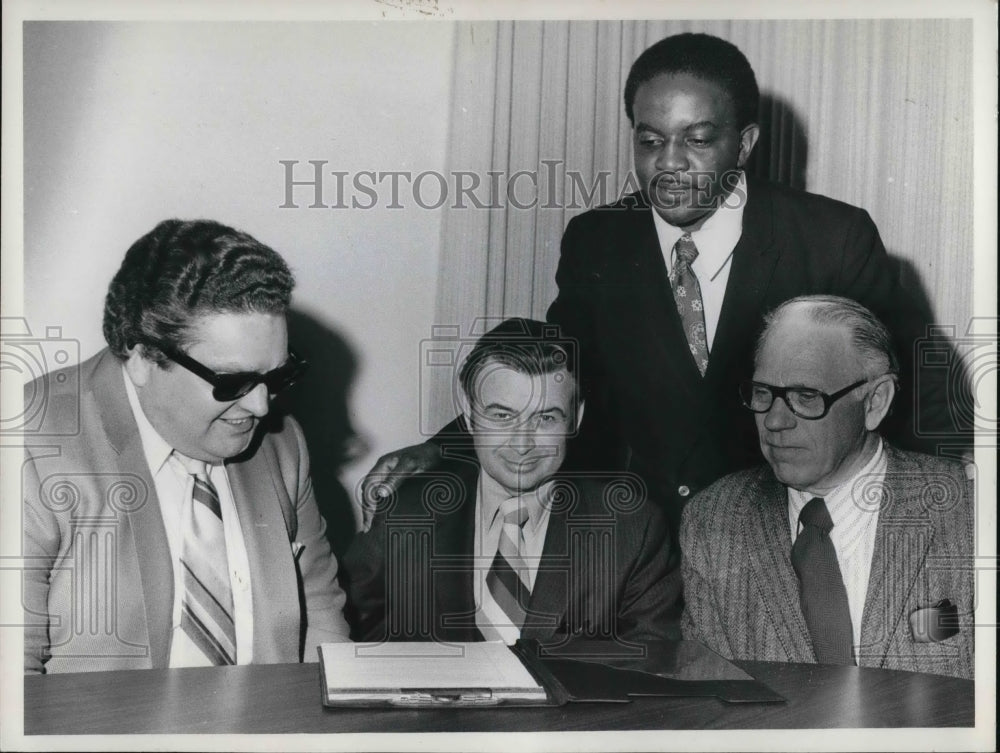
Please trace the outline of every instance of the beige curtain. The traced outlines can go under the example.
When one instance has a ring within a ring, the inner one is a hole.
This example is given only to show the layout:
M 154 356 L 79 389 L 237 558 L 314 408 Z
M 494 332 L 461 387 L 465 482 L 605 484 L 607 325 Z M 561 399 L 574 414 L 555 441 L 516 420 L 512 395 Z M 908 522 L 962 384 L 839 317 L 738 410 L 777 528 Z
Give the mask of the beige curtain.
M 754 67 L 762 94 L 760 119 L 764 130 L 751 164 L 753 173 L 864 207 L 871 213 L 906 284 L 926 295 L 937 321 L 964 329 L 972 313 L 972 219 L 971 20 L 925 20 L 490 22 L 462 24 L 456 37 L 456 72 L 450 120 L 450 172 L 470 186 L 478 175 L 477 204 L 469 200 L 451 201 L 445 215 L 437 322 L 465 335 L 479 317 L 528 316 L 542 318 L 556 291 L 554 280 L 562 231 L 571 216 L 614 199 L 630 186 L 631 138 L 621 99 L 631 61 L 645 48 L 667 34 L 703 30 L 739 45 Z M 450 391 L 436 384 L 441 392 L 430 397 L 433 414 L 445 418 L 452 414 Z

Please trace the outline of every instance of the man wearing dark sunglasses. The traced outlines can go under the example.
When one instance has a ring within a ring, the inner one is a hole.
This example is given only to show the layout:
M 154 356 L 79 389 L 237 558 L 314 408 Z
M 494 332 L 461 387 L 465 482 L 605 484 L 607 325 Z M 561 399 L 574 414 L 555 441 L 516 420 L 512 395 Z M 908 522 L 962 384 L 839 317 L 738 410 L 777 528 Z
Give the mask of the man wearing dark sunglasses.
M 683 512 L 681 529 L 682 573 L 686 601 L 682 625 L 685 638 L 697 640 L 729 658 L 868 666 L 973 677 L 973 487 L 960 462 L 892 448 L 877 433 L 895 395 L 898 365 L 887 330 L 871 312 L 852 300 L 833 296 L 805 296 L 785 302 L 768 316 L 756 350 L 754 376 L 740 390 L 745 407 L 754 413 L 766 466 L 725 476 L 692 499 Z
M 286 314 L 295 280 L 279 254 L 248 235 L 215 222 L 167 220 L 132 245 L 112 282 L 106 297 L 103 327 L 109 347 L 75 369 L 49 373 L 28 386 L 25 397 L 44 396 L 41 438 L 30 444 L 24 477 L 24 554 L 32 567 L 25 572 L 25 671 L 53 672 L 314 661 L 319 642 L 347 640 L 343 593 L 312 491 L 303 432 L 289 416 L 267 421 L 271 398 L 293 384 L 307 364 L 288 350 Z

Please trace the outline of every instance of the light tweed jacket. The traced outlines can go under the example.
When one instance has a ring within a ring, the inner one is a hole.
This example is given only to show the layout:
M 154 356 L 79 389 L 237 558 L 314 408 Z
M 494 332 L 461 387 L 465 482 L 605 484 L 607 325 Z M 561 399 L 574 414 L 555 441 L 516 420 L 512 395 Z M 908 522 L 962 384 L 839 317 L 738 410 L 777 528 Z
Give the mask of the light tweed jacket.
M 972 678 L 974 670 L 973 612 L 974 606 L 974 489 L 959 462 L 896 450 L 886 445 L 888 463 L 884 488 L 872 487 L 864 502 L 880 506 L 870 580 L 863 613 L 858 665 L 933 673 Z M 682 570 L 686 605 L 682 623 L 683 637 L 699 641 L 727 658 L 764 661 L 817 662 L 800 605 L 797 579 L 789 559 L 792 545 L 788 521 L 786 489 L 766 466 L 725 476 L 695 497 L 684 510 L 681 529 Z M 946 598 L 958 605 L 959 633 L 941 642 L 915 642 L 910 625 L 910 614 Z

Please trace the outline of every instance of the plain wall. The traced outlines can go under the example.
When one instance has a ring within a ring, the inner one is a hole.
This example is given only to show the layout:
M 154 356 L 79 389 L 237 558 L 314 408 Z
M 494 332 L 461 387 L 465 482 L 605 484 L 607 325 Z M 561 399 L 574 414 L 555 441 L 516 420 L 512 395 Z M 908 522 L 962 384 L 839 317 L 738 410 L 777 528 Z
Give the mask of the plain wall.
M 414 208 L 401 192 L 404 210 L 386 208 L 387 201 L 370 210 L 309 208 L 315 199 L 312 186 L 293 188 L 297 209 L 285 207 L 285 160 L 296 160 L 294 179 L 312 179 L 310 160 L 327 160 L 326 171 L 444 171 L 453 62 L 453 25 L 429 23 L 139 23 L 43 22 L 24 26 L 24 86 L 25 316 L 34 334 L 56 325 L 64 337 L 79 340 L 82 359 L 102 348 L 101 319 L 105 289 L 130 244 L 166 217 L 211 218 L 244 230 L 281 252 L 297 275 L 293 337 L 299 330 L 321 370 L 311 375 L 313 390 L 331 386 L 328 406 L 297 405 L 295 411 L 305 423 L 315 418 L 314 432 L 335 431 L 314 449 L 314 471 L 338 470 L 349 491 L 379 454 L 417 439 L 418 377 L 411 365 L 434 317 L 441 238 L 441 211 Z M 316 453 L 337 453 L 335 443 L 349 438 L 352 428 L 369 447 L 350 447 L 318 469 Z M 333 178 L 324 182 L 324 203 L 335 204 Z M 331 430 L 322 417 L 347 424 Z

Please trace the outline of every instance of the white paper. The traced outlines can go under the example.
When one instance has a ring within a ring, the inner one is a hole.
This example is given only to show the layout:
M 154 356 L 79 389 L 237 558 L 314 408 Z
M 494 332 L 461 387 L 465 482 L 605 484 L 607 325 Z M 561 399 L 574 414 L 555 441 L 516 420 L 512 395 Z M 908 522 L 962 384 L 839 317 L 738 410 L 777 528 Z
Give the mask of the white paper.
M 328 694 L 339 695 L 344 692 L 391 692 L 418 689 L 446 690 L 450 689 L 533 690 L 544 694 L 544 690 L 503 642 L 488 642 L 448 644 L 424 642 L 356 643 L 330 643 L 321 645 L 320 650 Z

